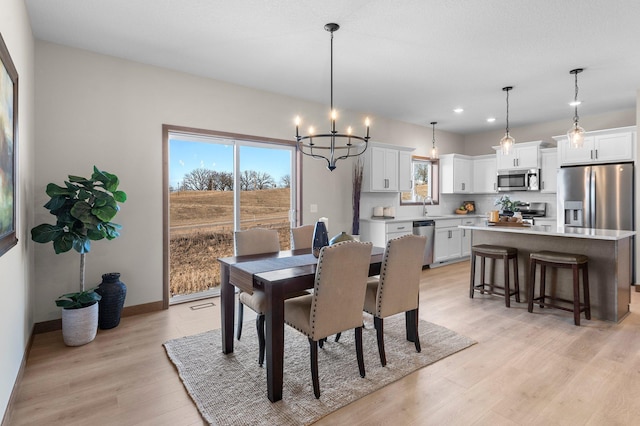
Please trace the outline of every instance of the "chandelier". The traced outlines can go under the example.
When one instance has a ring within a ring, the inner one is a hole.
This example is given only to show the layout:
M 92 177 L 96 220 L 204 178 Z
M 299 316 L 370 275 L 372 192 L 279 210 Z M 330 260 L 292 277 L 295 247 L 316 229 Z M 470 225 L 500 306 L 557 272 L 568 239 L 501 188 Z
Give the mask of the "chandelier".
M 329 133 L 314 134 L 314 129 L 311 127 L 307 136 L 303 136 L 299 134 L 299 128 L 301 121 L 299 116 L 295 119 L 297 148 L 305 155 L 318 159 L 324 159 L 327 163 L 327 168 L 332 172 L 336 167 L 336 162 L 350 157 L 355 157 L 364 153 L 367 148 L 369 139 L 369 129 L 370 123 L 367 117 L 365 121 L 366 133 L 364 137 L 353 135 L 351 127 L 348 128 L 346 133 L 339 133 L 336 129 L 337 112 L 334 108 L 333 101 L 333 33 L 340 28 L 338 24 L 334 23 L 329 23 L 324 26 L 325 30 L 331 33 L 331 63 L 330 67 L 331 71 L 330 88 L 330 129 Z
M 509 155 L 511 151 L 512 147 L 516 140 L 510 135 L 509 130 L 509 91 L 513 89 L 513 86 L 508 86 L 501 89 L 507 93 L 506 100 L 506 107 L 507 105 L 506 114 L 506 132 L 504 137 L 500 140 L 500 144 L 502 151 L 503 155 Z
M 577 77 L 583 70 L 582 68 L 578 68 L 570 71 L 575 77 L 575 90 L 574 101 L 570 105 L 575 107 L 575 110 L 573 120 L 573 126 L 567 133 L 572 148 L 582 148 L 585 134 L 585 130 L 579 126 L 578 106 L 581 102 L 578 99 L 578 88 Z

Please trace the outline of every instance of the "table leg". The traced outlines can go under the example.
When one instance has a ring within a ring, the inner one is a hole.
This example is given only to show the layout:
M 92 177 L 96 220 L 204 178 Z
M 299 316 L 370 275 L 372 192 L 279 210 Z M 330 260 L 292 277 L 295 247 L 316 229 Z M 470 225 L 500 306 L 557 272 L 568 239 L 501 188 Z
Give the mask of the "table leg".
M 234 326 L 235 304 L 235 288 L 229 281 L 229 266 L 225 264 L 221 264 L 220 272 L 221 282 L 221 292 L 220 296 L 221 306 L 221 319 L 222 341 L 223 353 L 228 354 L 233 352 L 234 338 Z
M 265 285 L 266 300 L 269 307 L 266 314 L 266 357 L 267 375 L 268 397 L 271 402 L 276 402 L 282 399 L 283 383 L 284 330 L 284 295 L 281 286 L 277 285 Z

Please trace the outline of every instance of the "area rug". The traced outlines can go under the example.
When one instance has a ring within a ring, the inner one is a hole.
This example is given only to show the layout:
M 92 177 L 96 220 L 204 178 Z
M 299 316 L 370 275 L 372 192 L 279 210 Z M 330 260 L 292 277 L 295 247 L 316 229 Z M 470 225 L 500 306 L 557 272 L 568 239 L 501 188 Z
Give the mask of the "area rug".
M 168 341 L 164 344 L 167 354 L 176 367 L 185 387 L 205 420 L 215 425 L 307 425 L 352 402 L 413 372 L 470 346 L 476 342 L 444 327 L 420 320 L 419 329 L 422 352 L 417 354 L 414 344 L 405 339 L 404 314 L 385 319 L 385 346 L 387 358 L 386 368 L 380 365 L 375 329 L 366 320 L 363 341 L 366 378 L 359 377 L 356 357 L 353 331 L 345 332 L 337 344 L 332 337 L 318 352 L 319 376 L 321 395 L 319 400 L 314 397 L 311 377 L 308 340 L 300 333 L 285 325 L 284 377 L 283 400 L 271 404 L 267 397 L 266 370 L 258 365 L 258 345 L 254 321 L 244 324 L 242 340 L 235 341 L 234 353 L 227 355 L 222 353 L 221 334 L 220 329 Z

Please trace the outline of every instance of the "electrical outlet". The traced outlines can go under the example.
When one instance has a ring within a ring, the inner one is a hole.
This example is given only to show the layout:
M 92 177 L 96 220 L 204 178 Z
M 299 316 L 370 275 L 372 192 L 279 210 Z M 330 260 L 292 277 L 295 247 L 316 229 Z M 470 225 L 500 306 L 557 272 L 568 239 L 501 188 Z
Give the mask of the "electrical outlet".
M 317 204 L 310 204 L 310 213 L 316 213 L 318 212 L 318 208 Z

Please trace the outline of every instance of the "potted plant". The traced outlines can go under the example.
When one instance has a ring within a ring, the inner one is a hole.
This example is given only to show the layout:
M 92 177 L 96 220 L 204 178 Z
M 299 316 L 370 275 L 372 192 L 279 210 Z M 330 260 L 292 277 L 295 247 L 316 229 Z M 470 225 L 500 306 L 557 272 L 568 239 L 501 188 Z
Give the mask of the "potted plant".
M 364 166 L 362 161 L 359 157 L 354 164 L 353 181 L 352 208 L 353 206 L 352 231 L 352 236 L 359 236 L 359 230 L 360 222 L 359 218 L 360 214 L 360 202 L 362 187 L 363 174 L 363 170 Z
M 509 211 L 513 212 L 517 211 L 517 207 L 516 206 L 518 205 L 519 201 L 513 201 L 506 195 L 504 195 L 497 199 L 496 198 L 494 205 L 499 206 L 500 206 L 502 211 Z
M 120 225 L 110 222 L 119 210 L 118 202 L 125 202 L 127 197 L 125 192 L 118 190 L 119 180 L 117 176 L 98 169 L 94 166 L 93 173 L 89 179 L 77 176 L 69 175 L 63 187 L 50 182 L 45 191 L 51 199 L 44 205 L 56 219 L 56 225 L 42 224 L 31 229 L 32 240 L 39 243 L 52 243 L 56 255 L 73 249 L 80 253 L 80 284 L 79 291 L 62 295 L 56 301 L 56 305 L 63 308 L 62 315 L 63 336 L 65 344 L 72 346 L 79 346 L 90 342 L 95 338 L 98 321 L 98 302 L 101 296 L 92 289 L 85 290 L 85 256 L 90 250 L 92 241 L 104 239 L 111 240 L 119 236 Z

